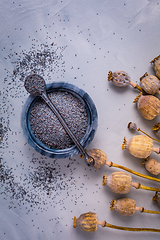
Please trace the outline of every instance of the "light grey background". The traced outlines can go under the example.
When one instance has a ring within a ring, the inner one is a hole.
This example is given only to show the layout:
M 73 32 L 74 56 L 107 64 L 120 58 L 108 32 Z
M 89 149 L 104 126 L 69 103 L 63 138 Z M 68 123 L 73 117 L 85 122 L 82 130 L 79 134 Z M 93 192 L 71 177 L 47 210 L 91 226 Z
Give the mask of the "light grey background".
M 40 50 L 42 44 L 47 44 L 51 51 L 54 50 L 61 57 L 58 61 L 52 64 L 52 73 L 48 64 L 44 70 L 46 83 L 57 81 L 63 81 L 73 84 L 86 91 L 92 98 L 97 108 L 98 114 L 98 128 L 94 139 L 87 149 L 98 148 L 106 152 L 108 160 L 125 166 L 141 173 L 148 174 L 140 160 L 133 157 L 126 150 L 122 151 L 121 146 L 125 135 L 128 139 L 135 134 L 127 129 L 128 122 L 133 121 L 142 129 L 153 136 L 152 126 L 159 121 L 159 116 L 152 121 L 144 120 L 139 114 L 133 101 L 139 92 L 130 87 L 123 89 L 117 88 L 107 81 L 108 70 L 124 70 L 130 75 L 132 81 L 139 83 L 139 79 L 145 72 L 154 73 L 150 61 L 160 54 L 160 0 L 121 0 L 117 1 L 111 0 L 61 0 L 37 0 L 33 1 L 29 0 L 2 0 L 0 6 L 1 21 L 0 28 L 0 52 L 2 124 L 3 138 L 1 142 L 1 163 L 6 174 L 8 170 L 9 180 L 1 181 L 0 210 L 0 240 L 20 240 L 81 239 L 139 239 L 159 239 L 159 234 L 153 233 L 141 233 L 127 232 L 99 227 L 96 233 L 88 233 L 72 228 L 73 217 L 89 211 L 97 212 L 99 220 L 105 220 L 112 224 L 123 226 L 160 228 L 159 216 L 148 214 L 135 213 L 133 217 L 124 217 L 110 211 L 110 203 L 113 198 L 117 199 L 122 197 L 111 192 L 108 187 L 102 187 L 102 177 L 104 173 L 108 175 L 119 169 L 103 167 L 100 171 L 88 168 L 79 155 L 66 159 L 56 160 L 43 157 L 28 145 L 21 129 L 20 120 L 22 108 L 28 96 L 18 75 L 14 80 L 12 75 L 17 63 L 24 58 L 24 53 Z M 132 189 L 126 196 L 135 199 L 137 206 L 142 206 L 147 209 L 158 210 L 158 206 L 152 200 L 154 192 Z M 54 185 L 48 196 L 45 187 L 48 182 L 44 178 L 41 186 L 35 185 L 32 176 L 38 174 L 39 170 L 46 171 L 48 167 L 54 168 Z M 133 181 L 141 183 L 145 185 L 158 187 L 158 184 L 133 176 Z M 23 188 L 26 192 L 23 199 L 17 194 L 22 192 Z M 153 157 L 158 160 L 159 156 L 152 152 Z M 153 146 L 159 146 L 155 142 Z

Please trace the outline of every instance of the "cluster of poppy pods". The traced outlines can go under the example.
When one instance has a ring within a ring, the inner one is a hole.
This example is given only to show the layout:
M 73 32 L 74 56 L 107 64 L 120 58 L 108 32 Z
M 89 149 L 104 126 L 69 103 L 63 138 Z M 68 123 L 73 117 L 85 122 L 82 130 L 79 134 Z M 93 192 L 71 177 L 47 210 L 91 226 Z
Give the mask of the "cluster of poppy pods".
M 150 62 L 153 64 L 155 73 L 156 76 L 145 73 L 140 79 L 140 85 L 131 81 L 129 74 L 123 71 L 117 71 L 113 72 L 109 71 L 108 76 L 108 81 L 112 81 L 115 86 L 122 87 L 126 87 L 129 85 L 136 89 L 140 90 L 140 94 L 134 100 L 137 104 L 137 108 L 139 112 L 145 119 L 150 120 L 154 119 L 156 116 L 160 116 L 160 101 L 155 95 L 160 93 L 160 54 Z M 155 195 L 152 200 L 157 202 L 160 207 L 160 188 L 148 187 L 136 182 L 132 182 L 131 174 L 154 181 L 160 182 L 160 179 L 139 173 L 120 165 L 107 160 L 107 156 L 104 152 L 99 149 L 92 149 L 88 151 L 89 155 L 94 158 L 95 163 L 93 168 L 100 169 L 105 165 L 109 167 L 117 167 L 128 172 L 114 172 L 108 176 L 104 173 L 103 180 L 103 186 L 107 185 L 113 192 L 120 194 L 125 194 L 131 191 L 131 187 L 144 190 L 155 191 Z M 127 149 L 131 155 L 140 159 L 145 159 L 144 163 L 146 170 L 147 170 L 154 175 L 158 175 L 160 172 L 160 162 L 154 159 L 149 158 L 152 151 L 158 154 L 160 153 L 160 148 L 156 148 L 152 145 L 154 140 L 160 142 L 160 141 L 156 139 L 151 137 L 140 129 L 135 123 L 130 122 L 127 127 L 131 130 L 135 130 L 140 131 L 146 135 L 136 135 L 127 141 L 125 136 L 122 145 L 122 150 Z M 78 226 L 81 229 L 88 232 L 92 232 L 97 230 L 97 225 L 101 225 L 103 227 L 107 227 L 121 230 L 132 231 L 139 231 L 160 232 L 160 229 L 146 228 L 132 228 L 117 226 L 110 224 L 105 221 L 98 221 L 97 214 L 92 212 L 88 212 L 80 215 L 78 218 L 74 217 L 73 222 L 73 226 L 74 228 Z M 130 216 L 134 215 L 136 210 L 142 213 L 160 214 L 160 211 L 147 210 L 142 207 L 137 207 L 135 200 L 128 198 L 123 198 L 117 200 L 113 199 L 110 206 L 111 211 L 114 209 L 122 215 L 126 216 Z M 160 123 L 158 123 L 151 128 L 155 131 L 157 136 L 160 136 Z

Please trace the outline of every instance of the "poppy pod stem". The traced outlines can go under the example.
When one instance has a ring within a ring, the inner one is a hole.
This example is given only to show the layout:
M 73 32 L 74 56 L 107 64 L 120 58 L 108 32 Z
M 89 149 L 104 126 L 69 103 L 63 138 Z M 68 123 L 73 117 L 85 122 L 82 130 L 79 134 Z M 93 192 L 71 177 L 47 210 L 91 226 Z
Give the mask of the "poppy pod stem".
M 153 140 L 159 142 L 160 144 L 160 140 L 157 139 L 152 137 L 148 134 L 144 132 L 144 131 L 139 128 L 138 129 L 136 123 L 129 122 L 127 127 L 131 130 L 136 130 L 141 132 Z
M 134 83 L 130 81 L 130 83 L 129 84 L 134 88 L 140 91 L 141 92 L 145 93 L 145 91 L 136 83 Z
M 124 216 L 133 216 L 135 213 L 135 211 L 139 211 L 141 213 L 159 214 L 160 214 L 160 211 L 156 211 L 144 209 L 144 207 L 137 207 L 136 204 L 135 200 L 128 198 L 123 198 L 116 200 L 114 199 L 111 201 L 110 208 L 111 211 L 115 210 L 119 213 Z
M 145 190 L 154 191 L 160 192 L 160 188 L 156 188 L 145 186 L 139 183 L 136 183 L 132 182 L 132 186 L 136 188 L 137 189 L 141 189 Z
M 156 211 L 144 209 L 143 208 L 142 212 L 147 213 L 156 214 L 160 214 L 160 211 Z
M 156 188 L 145 186 L 141 184 L 136 182 L 132 182 L 132 179 L 130 174 L 129 173 L 121 172 L 113 172 L 112 174 L 108 176 L 105 173 L 103 176 L 102 184 L 103 186 L 108 185 L 111 190 L 116 193 L 125 194 L 129 192 L 132 186 L 133 187 L 137 189 L 140 189 L 152 191 L 160 192 L 160 188 Z
M 148 228 L 136 228 L 124 227 L 113 225 L 104 221 L 98 221 L 97 218 L 97 214 L 93 212 L 87 212 L 89 213 L 84 213 L 79 216 L 78 218 L 74 217 L 73 222 L 73 228 L 79 227 L 82 230 L 88 232 L 93 232 L 97 231 L 97 225 L 101 225 L 102 227 L 106 227 L 114 229 L 129 231 L 138 231 L 145 232 L 143 231 L 152 232 L 159 232 L 160 234 L 160 229 Z
M 113 225 L 106 222 L 105 221 L 105 226 L 103 227 L 113 228 L 114 229 L 128 231 L 132 231 L 147 232 L 160 232 L 160 229 L 148 228 L 135 228 L 125 227 Z
M 109 71 L 108 74 L 108 79 L 109 83 L 111 80 L 115 86 L 120 87 L 125 87 L 129 85 L 131 85 L 134 89 L 138 89 L 141 92 L 145 93 L 145 91 L 136 83 L 132 82 L 129 75 L 127 75 L 129 74 L 123 71 L 114 71 L 116 72 Z
M 137 172 L 125 167 L 118 164 L 114 163 L 110 161 L 111 162 L 106 162 L 106 165 L 110 167 L 114 167 L 124 170 L 140 177 L 154 181 L 159 182 L 160 182 L 160 179 L 145 175 Z
M 160 179 L 145 175 L 134 171 L 130 169 L 120 165 L 112 162 L 112 161 L 107 162 L 107 155 L 102 150 L 98 149 L 92 149 L 88 151 L 89 155 L 93 157 L 95 161 L 94 169 L 95 167 L 97 170 L 102 168 L 105 164 L 106 165 L 109 167 L 114 167 L 119 168 L 131 173 L 140 177 L 155 181 L 160 182 Z
M 139 128 L 136 128 L 138 129 L 136 130 L 141 132 L 153 140 L 159 142 L 160 144 L 160 140 L 157 139 L 152 137 Z

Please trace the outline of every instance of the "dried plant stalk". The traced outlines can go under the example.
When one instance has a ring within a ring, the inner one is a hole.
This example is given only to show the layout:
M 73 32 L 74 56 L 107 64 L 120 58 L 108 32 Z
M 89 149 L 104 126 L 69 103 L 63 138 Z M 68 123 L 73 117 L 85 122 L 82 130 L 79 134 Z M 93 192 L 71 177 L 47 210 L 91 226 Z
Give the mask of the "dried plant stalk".
M 154 159 L 149 159 L 149 157 L 147 157 L 143 164 L 145 164 L 145 168 L 151 173 L 155 175 L 158 175 L 160 172 L 160 162 Z M 136 123 L 129 122 L 128 124 L 128 128 L 131 130 L 136 130 L 141 132 L 151 139 L 160 143 L 160 141 L 159 140 L 152 137 L 143 131 L 139 128 L 137 127 Z M 152 129 L 156 130 L 158 127 L 158 130 L 160 125 L 158 124 L 156 124 Z M 123 143 L 126 144 L 126 143 L 127 142 Z
M 104 185 L 102 186 L 108 185 L 111 190 L 116 193 L 122 194 L 126 194 L 126 193 L 130 192 L 131 187 L 133 187 L 137 189 L 140 189 L 152 191 L 160 191 L 160 188 L 156 188 L 145 186 L 141 184 L 136 182 L 132 182 L 132 179 L 130 174 L 129 173 L 119 172 L 115 172 L 108 176 L 108 178 L 106 174 L 104 174 L 102 184 Z
M 140 91 L 145 93 L 145 92 L 137 83 L 133 83 L 130 78 L 129 74 L 123 71 L 114 71 L 116 72 L 109 71 L 108 74 L 108 79 L 109 83 L 111 80 L 115 86 L 120 87 L 128 87 L 126 86 L 130 85 L 134 88 L 139 90 Z
M 142 213 L 159 214 L 160 214 L 160 211 L 156 211 L 144 209 L 144 207 L 137 207 L 136 204 L 135 200 L 128 198 L 124 198 L 116 200 L 114 199 L 112 200 L 110 206 L 111 211 L 115 209 L 117 212 L 124 216 L 131 216 L 135 214 L 135 211 L 138 211 Z
M 88 151 L 88 154 L 92 157 L 93 157 L 95 161 L 95 165 L 93 166 L 97 169 L 98 169 L 102 168 L 105 164 L 106 165 L 109 167 L 114 167 L 125 170 L 126 171 L 133 174 L 143 178 L 158 182 L 160 182 L 160 179 L 145 175 L 132 170 L 128 168 L 112 162 L 112 161 L 107 162 L 107 156 L 102 150 L 98 149 L 92 149 Z
M 160 229 L 150 228 L 135 228 L 125 227 L 113 225 L 104 221 L 98 221 L 97 216 L 97 214 L 93 212 L 89 212 L 81 214 L 78 218 L 74 217 L 73 222 L 73 228 L 79 227 L 81 230 L 89 232 L 95 232 L 97 229 L 97 225 L 99 225 L 103 227 L 106 227 L 119 230 L 130 231 L 147 232 L 155 232 L 160 233 Z
M 136 123 L 129 122 L 127 127 L 131 130 L 136 130 L 141 132 L 153 140 L 159 143 L 160 143 L 160 140 L 157 139 L 152 137 L 148 134 L 139 128 L 138 128 Z M 158 130 L 160 128 L 160 124 L 155 124 L 152 128 L 152 130 Z
M 145 175 L 132 170 L 128 168 L 122 166 L 118 164 L 110 162 L 107 162 L 106 165 L 108 165 L 110 167 L 115 167 L 126 171 L 131 173 L 132 174 L 133 174 L 146 179 L 158 182 L 160 182 L 160 179 Z

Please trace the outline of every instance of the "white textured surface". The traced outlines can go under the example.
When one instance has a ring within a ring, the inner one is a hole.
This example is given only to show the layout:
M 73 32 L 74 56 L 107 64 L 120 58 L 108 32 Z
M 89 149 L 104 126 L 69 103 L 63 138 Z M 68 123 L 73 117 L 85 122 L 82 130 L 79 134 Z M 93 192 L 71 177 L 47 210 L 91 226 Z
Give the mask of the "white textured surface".
M 52 69 L 47 65 L 44 71 L 46 82 L 59 81 L 65 81 L 73 84 L 85 90 L 92 98 L 97 108 L 99 119 L 98 129 L 94 139 L 88 148 L 99 148 L 107 153 L 108 160 L 148 175 L 140 160 L 133 157 L 126 150 L 122 151 L 121 147 L 124 135 L 129 139 L 134 133 L 127 129 L 128 121 L 136 122 L 138 126 L 154 137 L 151 127 L 159 121 L 158 117 L 151 121 L 144 120 L 139 114 L 133 101 L 138 92 L 130 87 L 123 89 L 117 88 L 107 81 L 108 70 L 123 70 L 129 74 L 133 82 L 139 82 L 139 78 L 147 71 L 153 74 L 153 69 L 149 62 L 160 53 L 160 0 L 122 0 L 118 1 L 108 0 L 61 0 L 33 0 L 17 0 L 13 1 L 3 0 L 0 6 L 1 21 L 0 28 L 0 62 L 1 82 L 2 128 L 4 135 L 1 145 L 1 162 L 4 166 L 1 176 L 5 176 L 5 181 L 1 180 L 0 211 L 0 240 L 47 240 L 54 239 L 58 240 L 65 239 L 117 239 L 121 240 L 125 238 L 131 240 L 136 239 L 159 240 L 159 234 L 126 232 L 98 227 L 97 233 L 88 233 L 72 228 L 72 221 L 73 217 L 89 211 L 97 212 L 99 220 L 105 220 L 111 224 L 134 227 L 149 227 L 160 228 L 159 221 L 159 216 L 142 214 L 138 213 L 131 217 L 124 217 L 115 212 L 110 211 L 110 202 L 113 198 L 117 199 L 122 197 L 114 193 L 106 186 L 102 187 L 102 177 L 105 172 L 109 176 L 115 169 L 104 167 L 100 171 L 88 168 L 82 159 L 78 156 L 67 159 L 56 160 L 43 157 L 32 149 L 26 142 L 20 124 L 20 119 L 22 107 L 28 96 L 18 76 L 12 80 L 12 74 L 19 57 L 24 58 L 23 52 L 37 51 L 41 44 L 48 44 L 50 51 L 58 48 L 55 52 L 59 55 L 62 50 L 62 57 L 56 62 L 52 64 Z M 142 190 L 131 189 L 127 196 L 134 199 L 139 207 L 158 210 L 158 206 L 152 201 L 154 193 Z M 158 184 L 133 176 L 133 181 L 140 182 L 145 185 L 158 186 Z M 51 183 L 42 177 L 51 169 L 54 176 Z M 159 156 L 153 153 L 152 155 L 158 160 Z M 9 181 L 6 177 L 5 173 L 9 175 Z M 49 195 L 47 189 L 50 185 Z M 40 172 L 42 178 L 40 182 Z M 26 195 L 21 195 L 25 191 Z

